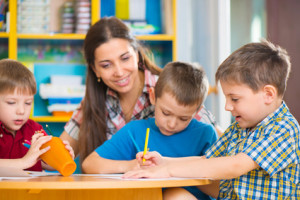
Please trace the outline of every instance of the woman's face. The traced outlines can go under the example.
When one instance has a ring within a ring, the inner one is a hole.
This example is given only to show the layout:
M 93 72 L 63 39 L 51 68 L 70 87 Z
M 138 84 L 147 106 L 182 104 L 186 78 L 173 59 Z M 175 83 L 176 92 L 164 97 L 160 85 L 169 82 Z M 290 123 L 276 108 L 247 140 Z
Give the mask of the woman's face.
M 127 40 L 123 39 L 114 38 L 96 48 L 95 53 L 95 61 L 94 65 L 95 65 L 94 71 L 97 77 L 100 77 L 103 82 L 109 87 L 119 93 L 126 93 L 130 91 L 134 88 L 134 84 L 138 77 L 138 54 L 133 48 Z

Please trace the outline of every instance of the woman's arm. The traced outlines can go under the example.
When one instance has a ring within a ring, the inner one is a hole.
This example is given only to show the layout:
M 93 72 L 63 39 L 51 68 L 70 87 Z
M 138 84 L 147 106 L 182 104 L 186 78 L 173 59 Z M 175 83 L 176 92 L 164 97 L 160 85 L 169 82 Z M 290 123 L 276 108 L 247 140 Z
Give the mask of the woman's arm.
M 140 169 L 139 164 L 136 159 L 132 160 L 125 161 L 121 160 L 112 160 L 101 157 L 96 152 L 92 152 L 84 161 L 82 165 L 82 169 L 84 173 L 96 173 L 94 174 L 100 173 L 98 174 L 105 173 L 124 173 L 128 171 L 136 169 Z

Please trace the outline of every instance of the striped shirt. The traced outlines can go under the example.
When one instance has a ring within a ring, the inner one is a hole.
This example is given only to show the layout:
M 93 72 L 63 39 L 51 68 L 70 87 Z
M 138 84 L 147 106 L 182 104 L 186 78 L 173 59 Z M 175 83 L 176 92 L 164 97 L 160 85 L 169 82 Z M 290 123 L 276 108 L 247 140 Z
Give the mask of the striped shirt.
M 107 93 L 106 105 L 107 111 L 106 115 L 107 115 L 106 121 L 107 123 L 107 138 L 110 139 L 113 134 L 114 134 L 126 124 L 125 115 L 123 114 L 121 106 L 116 92 L 108 88 Z M 154 105 L 151 105 L 149 97 L 150 88 L 155 86 L 156 82 L 157 82 L 158 76 L 152 74 L 149 70 L 145 69 L 144 71 L 145 75 L 145 82 L 143 90 L 141 95 L 138 99 L 133 111 L 132 118 L 131 116 L 131 121 L 134 120 L 146 119 L 154 116 Z M 82 121 L 82 113 L 81 106 L 79 106 L 76 111 L 74 111 L 73 115 L 69 121 L 64 128 L 67 133 L 74 139 L 78 140 L 79 132 L 79 128 Z M 203 108 L 196 114 L 194 118 L 200 121 L 214 125 L 216 122 L 214 117 L 207 109 Z
M 217 141 L 206 153 L 207 158 L 213 157 L 230 156 L 243 152 L 255 161 L 260 167 L 249 172 L 237 178 L 226 180 L 221 180 L 220 185 L 220 190 L 218 199 L 290 199 L 300 199 L 299 183 L 300 179 L 300 174 L 299 125 L 297 121 L 291 114 L 284 101 L 281 106 L 273 113 L 268 116 L 253 129 L 244 129 L 240 128 L 237 122 L 234 122 Z

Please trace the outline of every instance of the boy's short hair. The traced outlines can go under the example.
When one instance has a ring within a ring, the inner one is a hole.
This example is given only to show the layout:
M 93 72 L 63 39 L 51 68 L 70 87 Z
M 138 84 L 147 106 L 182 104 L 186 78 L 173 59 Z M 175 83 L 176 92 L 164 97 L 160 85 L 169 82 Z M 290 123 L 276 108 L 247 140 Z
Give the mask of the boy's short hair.
M 35 79 L 33 74 L 29 69 L 19 62 L 14 60 L 8 59 L 3 59 L 1 60 L 0 61 L 0 94 L 9 93 L 14 93 L 15 89 L 19 92 L 17 93 L 34 95 L 36 92 L 36 84 Z
M 201 106 L 205 99 L 207 95 L 209 85 L 208 80 L 205 73 L 203 69 L 200 65 L 181 62 L 169 62 L 163 69 L 155 86 L 155 97 L 157 98 L 161 97 L 164 92 L 168 92 L 173 95 L 178 103 L 185 106 L 189 105 L 197 105 Z
M 259 43 L 250 43 L 243 46 L 231 54 L 219 67 L 217 71 L 215 76 L 217 81 L 226 81 L 246 84 L 254 91 L 260 90 L 263 86 L 268 84 L 273 86 L 277 88 L 278 95 L 283 97 L 286 87 L 291 67 L 289 55 L 288 55 L 287 51 L 278 46 L 276 46 L 268 41 L 264 40 Z

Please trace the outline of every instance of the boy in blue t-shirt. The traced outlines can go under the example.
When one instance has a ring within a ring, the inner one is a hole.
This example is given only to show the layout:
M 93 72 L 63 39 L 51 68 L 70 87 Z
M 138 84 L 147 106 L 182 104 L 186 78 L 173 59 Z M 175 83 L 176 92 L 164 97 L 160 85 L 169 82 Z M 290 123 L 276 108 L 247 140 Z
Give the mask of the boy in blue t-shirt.
M 166 65 L 161 73 L 155 87 L 150 89 L 150 102 L 155 105 L 155 119 L 151 118 L 144 120 L 132 121 L 127 124 L 108 140 L 85 159 L 81 167 L 85 173 L 123 173 L 135 169 L 140 169 L 141 166 L 136 158 L 136 154 L 144 148 L 146 131 L 150 127 L 148 147 L 151 151 L 156 151 L 165 156 L 174 157 L 199 156 L 204 155 L 206 150 L 217 140 L 217 134 L 212 125 L 202 123 L 192 118 L 201 107 L 207 95 L 208 87 L 208 81 L 203 69 L 197 65 L 180 62 L 171 62 Z M 204 199 L 210 198 L 195 187 L 189 187 L 186 189 L 199 198 Z
M 300 153 L 299 124 L 290 112 L 283 99 L 291 66 L 288 54 L 285 50 L 267 41 L 252 43 L 245 45 L 231 54 L 219 67 L 216 74 L 216 80 L 220 82 L 226 100 L 225 109 L 231 112 L 235 120 L 218 140 L 206 153 L 206 157 L 190 158 L 166 158 L 150 152 L 143 157 L 156 162 L 152 165 L 159 165 L 148 169 L 132 171 L 125 174 L 123 178 L 156 177 L 168 177 L 172 176 L 187 177 L 208 177 L 220 181 L 220 186 L 201 188 L 211 196 L 223 199 L 300 199 Z M 140 153 L 137 157 L 141 157 Z

